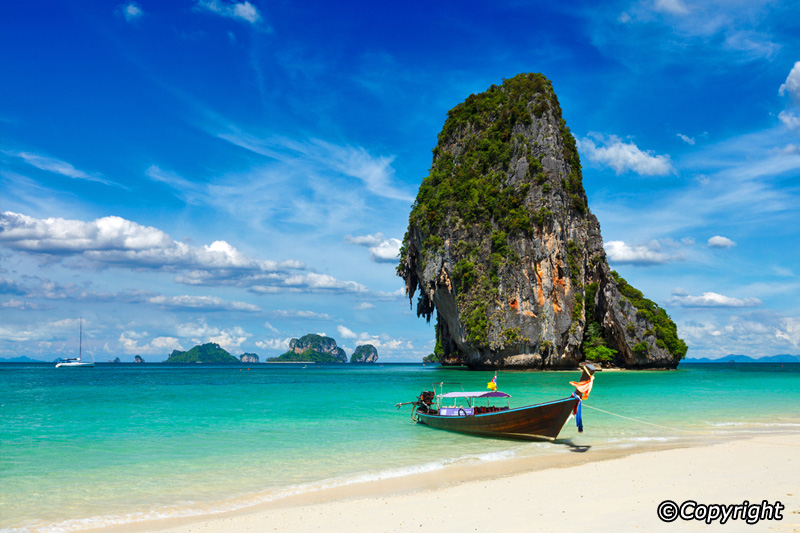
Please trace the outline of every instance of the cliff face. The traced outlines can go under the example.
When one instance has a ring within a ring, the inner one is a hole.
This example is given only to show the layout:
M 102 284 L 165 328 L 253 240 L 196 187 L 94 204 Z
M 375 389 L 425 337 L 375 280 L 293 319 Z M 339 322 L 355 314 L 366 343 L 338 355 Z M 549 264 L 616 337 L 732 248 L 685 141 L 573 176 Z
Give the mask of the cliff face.
M 357 346 L 350 359 L 350 363 L 375 363 L 378 359 L 378 353 L 376 348 L 370 344 Z
M 411 301 L 418 289 L 417 315 L 429 319 L 436 310 L 437 355 L 443 364 L 464 364 L 473 368 L 571 368 L 584 359 L 600 360 L 620 366 L 642 368 L 675 367 L 687 349 L 666 313 L 608 268 L 598 221 L 588 208 L 577 149 L 549 80 L 539 74 L 521 74 L 479 95 L 473 95 L 450 111 L 435 148 L 430 174 L 423 181 L 410 215 L 398 269 Z

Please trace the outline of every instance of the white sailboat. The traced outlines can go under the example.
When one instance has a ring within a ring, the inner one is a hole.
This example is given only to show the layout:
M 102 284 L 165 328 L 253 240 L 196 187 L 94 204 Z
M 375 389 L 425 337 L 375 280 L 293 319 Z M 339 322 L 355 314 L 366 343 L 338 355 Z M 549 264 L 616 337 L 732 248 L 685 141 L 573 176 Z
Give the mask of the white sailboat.
M 56 364 L 56 368 L 65 367 L 95 367 L 94 357 L 91 362 L 86 361 L 82 361 L 82 318 L 80 324 L 79 349 L 79 354 L 77 358 L 70 358 L 64 359 L 60 362 Z

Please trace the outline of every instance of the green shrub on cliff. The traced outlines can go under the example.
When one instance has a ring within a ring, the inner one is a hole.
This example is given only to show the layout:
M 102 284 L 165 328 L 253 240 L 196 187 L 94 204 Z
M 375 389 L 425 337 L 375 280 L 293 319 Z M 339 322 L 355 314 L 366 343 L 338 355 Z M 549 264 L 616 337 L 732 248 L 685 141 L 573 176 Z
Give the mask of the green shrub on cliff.
M 683 360 L 688 349 L 686 343 L 678 337 L 677 326 L 665 311 L 652 301 L 644 297 L 641 291 L 633 287 L 615 271 L 610 272 L 616 281 L 620 291 L 637 309 L 637 316 L 644 318 L 654 325 L 655 333 L 657 340 L 657 345 L 665 347 L 674 358 Z M 647 351 L 646 347 L 640 346 L 644 343 L 638 343 L 634 348 L 634 352 L 638 355 Z

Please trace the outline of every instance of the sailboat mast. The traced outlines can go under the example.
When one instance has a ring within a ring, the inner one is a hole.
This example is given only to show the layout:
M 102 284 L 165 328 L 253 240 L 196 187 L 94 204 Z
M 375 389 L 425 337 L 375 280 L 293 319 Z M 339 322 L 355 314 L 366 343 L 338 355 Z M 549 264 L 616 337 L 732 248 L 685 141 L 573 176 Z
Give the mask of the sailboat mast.
M 79 356 L 78 361 L 82 361 L 82 319 L 81 317 L 80 323 L 79 344 Z

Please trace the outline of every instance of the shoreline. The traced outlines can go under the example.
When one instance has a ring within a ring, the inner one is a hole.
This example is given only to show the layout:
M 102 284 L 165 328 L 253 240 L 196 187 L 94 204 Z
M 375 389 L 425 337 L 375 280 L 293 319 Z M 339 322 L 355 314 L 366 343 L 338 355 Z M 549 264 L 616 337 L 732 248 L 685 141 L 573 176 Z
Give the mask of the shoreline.
M 549 530 L 566 531 L 631 526 L 678 531 L 698 526 L 693 522 L 662 523 L 655 514 L 659 502 L 666 500 L 681 502 L 691 499 L 703 504 L 739 504 L 743 502 L 780 501 L 786 507 L 782 521 L 761 523 L 781 531 L 800 530 L 800 492 L 795 483 L 800 477 L 800 433 L 773 431 L 759 434 L 730 435 L 722 442 L 712 442 L 713 435 L 623 448 L 593 449 L 577 446 L 571 452 L 510 458 L 474 464 L 455 464 L 434 471 L 349 484 L 302 493 L 223 512 L 112 525 L 89 530 L 107 533 L 136 533 L 162 530 L 174 533 L 270 530 L 289 532 L 312 531 L 406 531 L 410 526 L 420 530 L 457 531 L 503 527 L 510 530 L 528 530 L 533 519 Z M 603 521 L 587 520 L 602 514 Z M 625 515 L 625 524 L 615 521 Z

